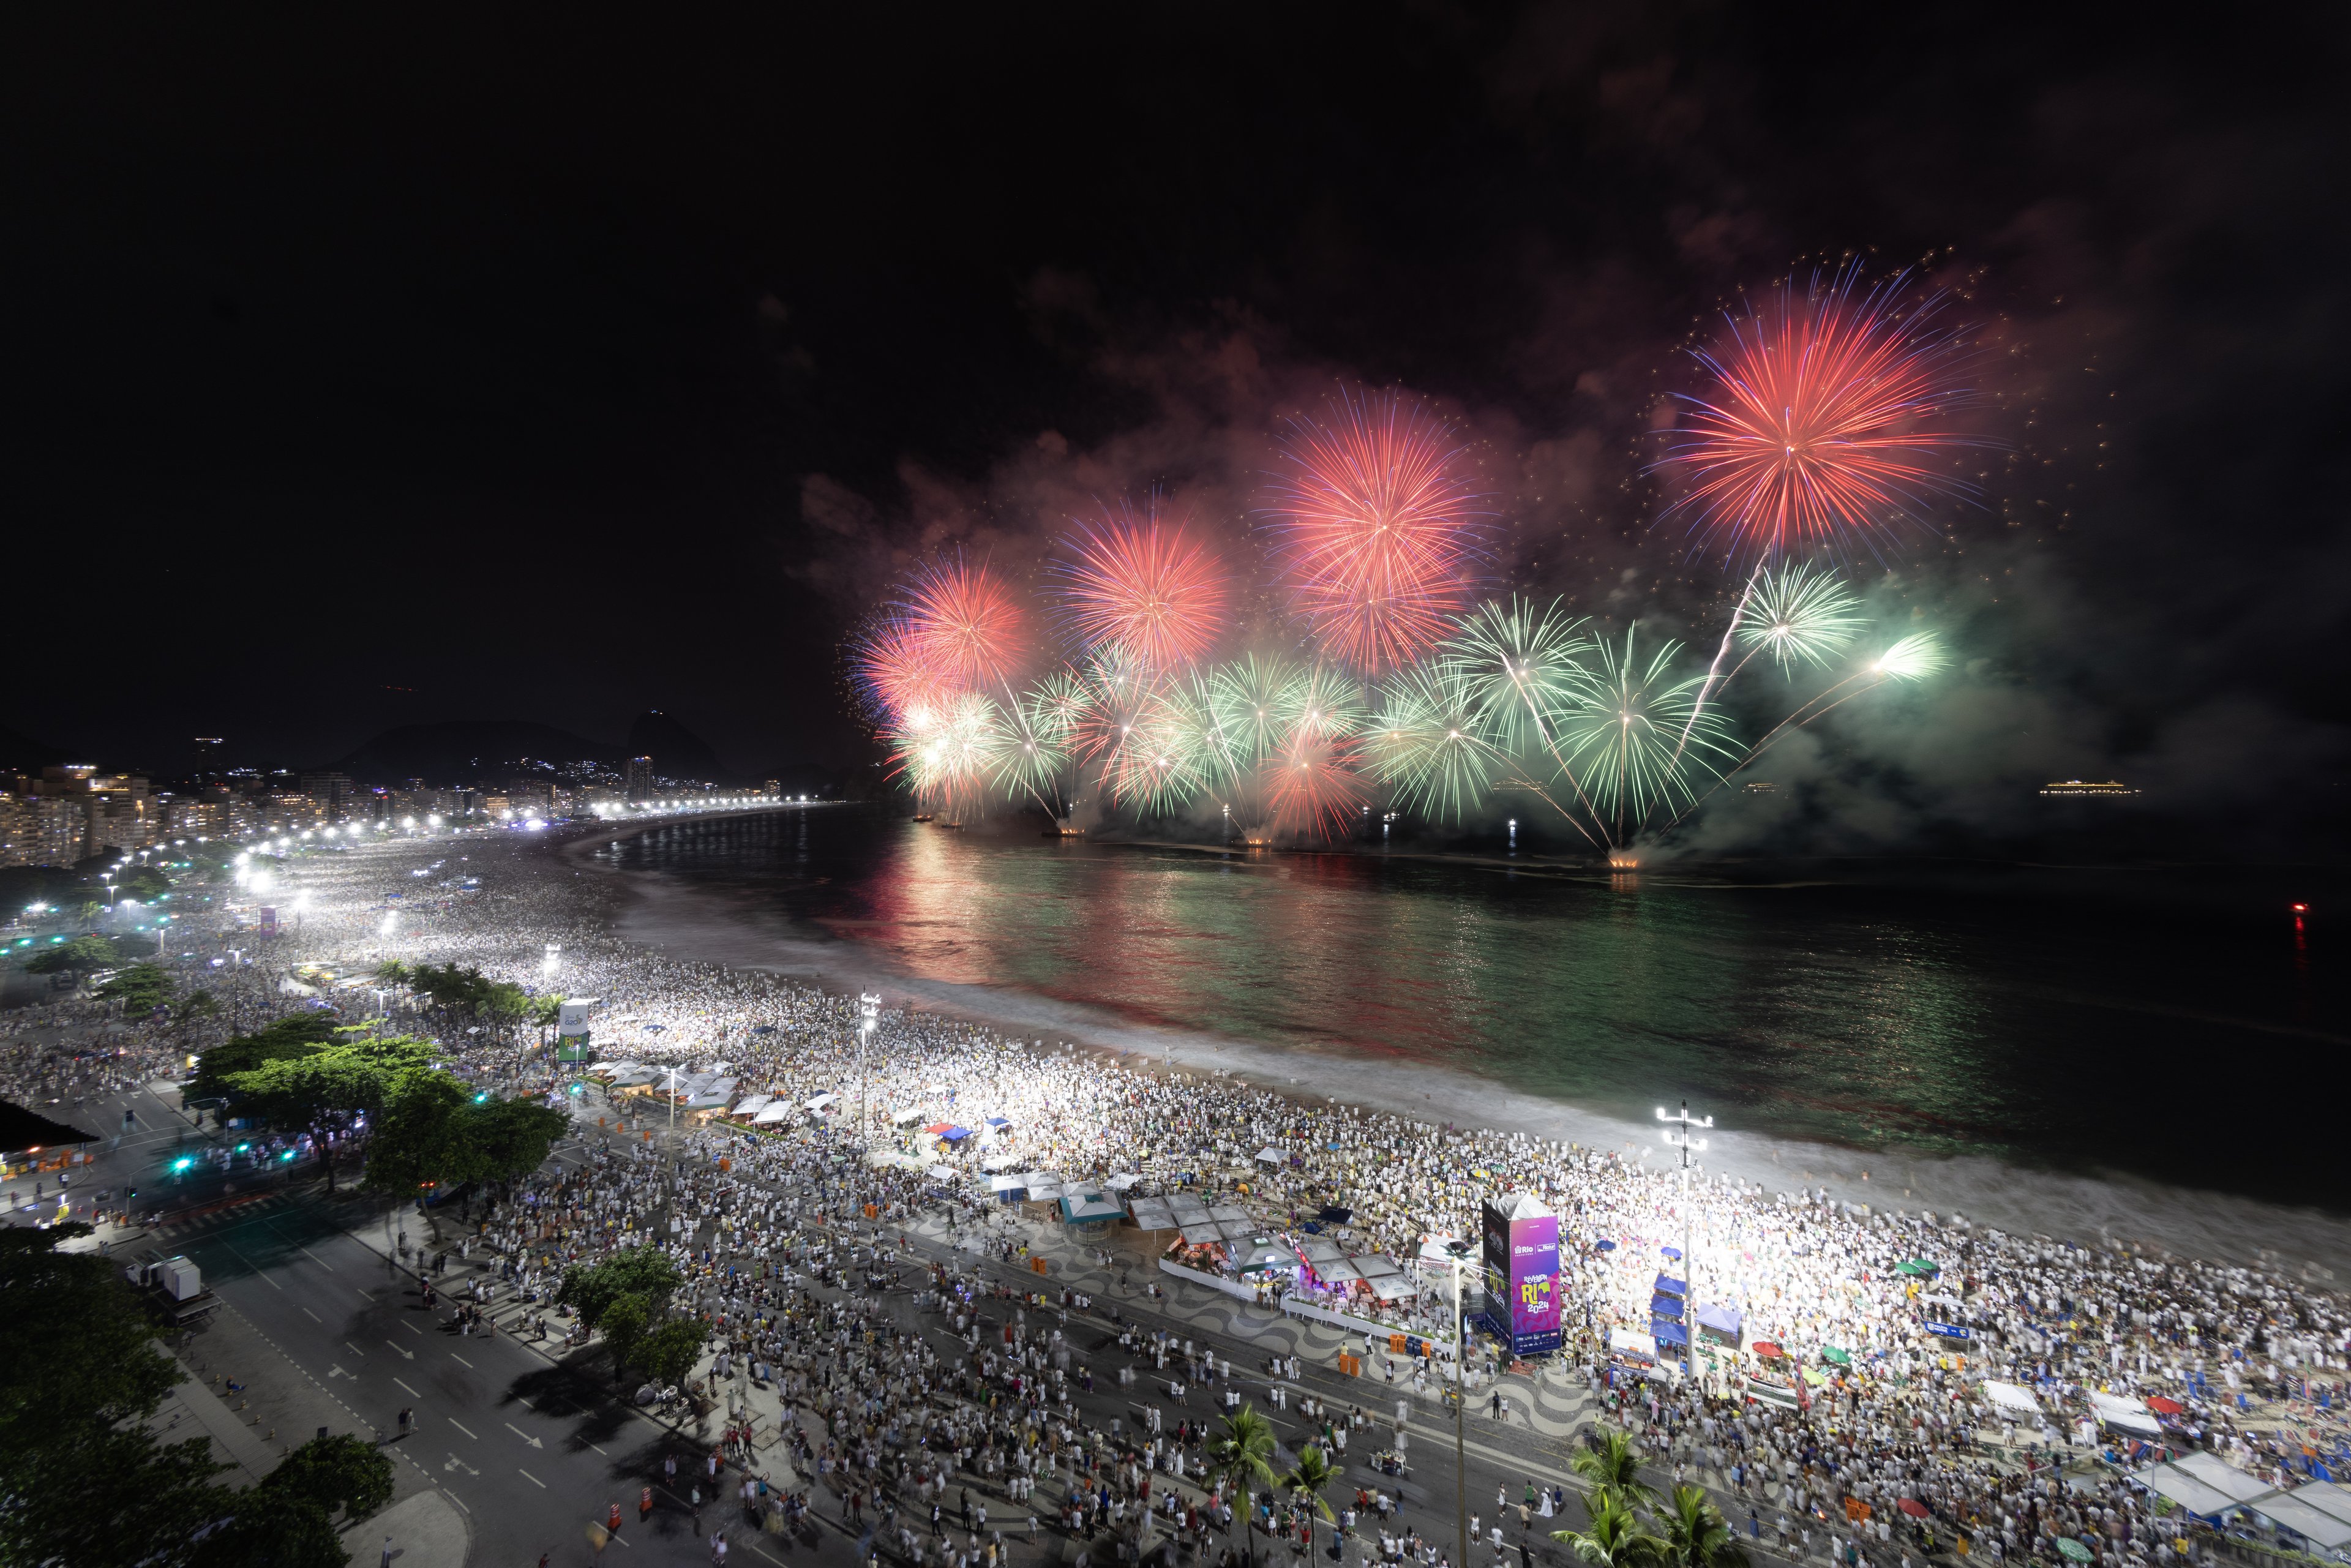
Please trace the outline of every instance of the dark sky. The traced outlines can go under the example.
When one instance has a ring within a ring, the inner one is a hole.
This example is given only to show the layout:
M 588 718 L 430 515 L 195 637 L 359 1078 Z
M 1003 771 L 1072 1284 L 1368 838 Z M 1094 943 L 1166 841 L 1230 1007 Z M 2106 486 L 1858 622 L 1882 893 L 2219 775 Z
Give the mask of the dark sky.
M 1265 426 L 1343 382 L 1406 385 L 1479 437 L 1511 530 L 1505 575 L 1598 608 L 1630 563 L 1645 595 L 1695 591 L 1647 517 L 1640 432 L 1691 330 L 1734 292 L 1853 250 L 1957 289 L 1982 340 L 1985 434 L 2005 444 L 1984 506 L 1905 569 L 1898 593 L 1962 635 L 1974 685 L 1905 765 L 1932 775 L 1938 748 L 2001 759 L 1952 777 L 1941 799 L 2075 767 L 2128 766 L 2200 809 L 2249 814 L 2337 777 L 2351 550 L 2344 523 L 2344 12 L 2278 9 L 2252 26 L 2175 28 L 2147 8 L 2077 26 L 2066 7 L 1805 10 L 1745 5 L 1449 6 L 1161 7 L 1153 25 L 1101 6 L 877 10 L 873 26 L 664 17 L 631 31 L 560 14 L 152 13 L 0 24 L 0 265 L 14 649 L 1 724 L 118 761 L 170 767 L 188 734 L 226 734 L 240 760 L 317 761 L 410 719 L 516 716 L 616 740 L 641 708 L 672 711 L 743 768 L 853 755 L 837 650 L 858 609 L 912 549 L 958 538 L 1018 556 L 1071 499 L 1160 483 L 1238 520 Z

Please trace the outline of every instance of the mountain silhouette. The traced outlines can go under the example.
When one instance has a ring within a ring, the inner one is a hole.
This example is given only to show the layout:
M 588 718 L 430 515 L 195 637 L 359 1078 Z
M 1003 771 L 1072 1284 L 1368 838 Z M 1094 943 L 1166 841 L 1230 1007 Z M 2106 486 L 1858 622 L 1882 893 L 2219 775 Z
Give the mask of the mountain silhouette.
M 501 781 L 522 768 L 587 761 L 616 768 L 633 753 L 611 744 L 590 740 L 556 727 L 517 720 L 471 720 L 405 725 L 382 732 L 346 756 L 324 766 L 346 773 L 361 785 L 394 785 L 417 777 L 435 787 Z
M 728 777 L 710 746 L 662 710 L 649 710 L 634 719 L 628 733 L 627 755 L 651 757 L 656 778 L 684 781 L 720 781 Z

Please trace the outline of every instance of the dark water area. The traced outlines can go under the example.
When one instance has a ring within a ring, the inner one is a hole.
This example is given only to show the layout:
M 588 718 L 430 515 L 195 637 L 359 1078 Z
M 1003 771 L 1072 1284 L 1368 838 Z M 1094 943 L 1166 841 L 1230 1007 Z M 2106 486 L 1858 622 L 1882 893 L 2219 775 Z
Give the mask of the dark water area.
M 1463 1071 L 1514 1092 L 1636 1122 L 1681 1097 L 1744 1133 L 1926 1158 L 1974 1155 L 2051 1171 L 2110 1174 L 2333 1212 L 2351 1211 L 2344 1156 L 2326 1128 L 2344 1102 L 2351 1019 L 2328 915 L 2346 904 L 2343 873 L 2273 866 L 2099 868 L 1923 862 L 1687 866 L 1622 879 L 1557 864 L 1334 853 L 1245 852 L 1042 838 L 1018 828 L 956 831 L 853 808 L 664 825 L 604 849 L 607 863 L 730 894 L 814 943 L 853 945 L 862 962 L 912 979 L 1050 999 L 1139 1025 L 1311 1053 L 1324 1072 Z

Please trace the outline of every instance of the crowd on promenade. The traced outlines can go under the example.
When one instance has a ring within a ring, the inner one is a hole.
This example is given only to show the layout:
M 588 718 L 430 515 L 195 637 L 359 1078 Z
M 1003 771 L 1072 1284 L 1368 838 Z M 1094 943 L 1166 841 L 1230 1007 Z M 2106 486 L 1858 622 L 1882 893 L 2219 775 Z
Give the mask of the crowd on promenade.
M 1947 1215 L 1864 1210 L 1816 1190 L 1773 1191 L 1701 1172 L 1689 1183 L 1628 1154 L 1410 1118 L 1138 1058 L 1102 1054 L 919 1009 L 887 1009 L 863 1036 L 856 1000 L 785 977 L 687 959 L 611 935 L 611 884 L 549 855 L 485 847 L 473 859 L 479 890 L 390 936 L 381 915 L 405 864 L 392 846 L 344 857 L 319 873 L 304 948 L 358 970 L 383 958 L 471 964 L 496 977 L 596 998 L 595 1055 L 716 1071 L 796 1107 L 831 1093 L 830 1124 L 796 1117 L 771 1136 L 713 1122 L 680 1144 L 643 1141 L 674 1109 L 655 1100 L 604 1101 L 606 1142 L 586 1166 L 521 1184 L 486 1221 L 503 1285 L 540 1314 L 563 1268 L 649 1241 L 671 1251 L 717 1338 L 705 1385 L 750 1380 L 790 1398 L 816 1427 L 799 1460 L 852 1522 L 908 1550 L 992 1557 L 994 1542 L 922 1547 L 958 1476 L 1023 1506 L 1041 1479 L 1078 1528 L 1119 1522 L 1184 1493 L 1147 1484 L 1200 1436 L 1187 1423 L 1140 1450 L 1090 1438 L 1074 1400 L 1092 1376 L 1059 1333 L 1060 1301 L 1019 1304 L 1011 1341 L 972 1338 L 973 1273 L 924 1272 L 917 1284 L 928 1311 L 968 1342 L 953 1368 L 874 1291 L 912 1281 L 893 1227 L 940 1211 L 990 1249 L 1019 1246 L 979 1170 L 982 1145 L 1087 1190 L 1130 1172 L 1144 1190 L 1241 1206 L 1269 1235 L 1298 1239 L 1311 1222 L 1354 1249 L 1384 1249 L 1410 1281 L 1426 1241 L 1480 1236 L 1480 1204 L 1505 1192 L 1531 1193 L 1561 1217 L 1567 1365 L 1603 1416 L 1633 1428 L 1661 1468 L 1713 1488 L 1750 1540 L 1884 1567 L 1928 1550 L 2054 1560 L 2066 1539 L 2102 1561 L 2168 1565 L 2190 1542 L 2126 1473 L 2163 1452 L 2199 1447 L 2275 1485 L 2302 1479 L 2343 1401 L 2351 1323 L 2340 1298 L 2282 1273 L 2002 1233 Z M 0 1024 L 0 1082 L 31 1092 L 160 1073 L 183 1049 L 61 1002 Z M 1623 1347 L 1650 1323 L 1656 1275 L 1672 1268 L 1691 1303 L 1735 1309 L 1741 1348 L 1701 1353 L 1690 1375 Z M 568 1097 L 571 1076 L 511 1041 L 479 1064 L 521 1091 Z M 2176 1405 L 2161 1436 L 2143 1444 L 2097 1425 L 2092 1395 Z M 277 1005 L 284 958 L 235 984 L 239 1023 Z M 76 1061 L 55 1043 L 61 1028 L 129 1054 Z M 2022 1419 L 1987 1396 L 1987 1376 L 2025 1389 L 2037 1411 Z M 1396 1322 L 1437 1322 L 1434 1291 L 1384 1309 Z M 865 1145 L 907 1156 L 888 1166 L 835 1156 Z M 944 1121 L 987 1134 L 949 1144 L 921 1131 Z M 779 1490 L 768 1512 L 810 1506 Z M 877 1487 L 899 1511 L 877 1524 Z

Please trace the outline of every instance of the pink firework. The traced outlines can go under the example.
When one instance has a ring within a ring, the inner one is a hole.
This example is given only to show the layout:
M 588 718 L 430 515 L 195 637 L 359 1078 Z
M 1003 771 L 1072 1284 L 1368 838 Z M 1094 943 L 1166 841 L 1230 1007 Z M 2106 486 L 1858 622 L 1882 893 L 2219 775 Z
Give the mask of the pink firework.
M 1685 513 L 1706 545 L 1727 557 L 1761 557 L 1861 541 L 1874 552 L 1887 528 L 1917 519 L 1938 498 L 1971 496 L 1975 487 L 1952 474 L 1953 452 L 1980 443 L 1942 423 L 1970 395 L 1958 379 L 1968 357 L 1957 330 L 1940 321 L 1939 296 L 1903 308 L 1904 274 L 1860 289 L 1858 268 L 1849 267 L 1799 291 L 1791 278 L 1744 319 L 1730 317 L 1722 340 L 1691 351 L 1714 380 L 1706 395 L 1687 398 L 1689 411 L 1659 465 L 1685 475 L 1687 486 L 1666 514 Z
M 1150 671 L 1167 671 L 1195 664 L 1211 649 L 1227 624 L 1228 583 L 1216 558 L 1179 526 L 1161 520 L 1155 499 L 1139 517 L 1125 505 L 1081 528 L 1072 540 L 1074 558 L 1062 568 L 1068 614 L 1080 637 L 1092 649 L 1116 649 Z
M 911 714 L 937 709 L 953 691 L 953 683 L 927 656 L 913 628 L 903 618 L 883 618 L 873 624 L 859 640 L 853 657 L 856 678 L 877 716 L 893 725 L 904 722 Z
M 1005 686 L 1027 653 L 1027 631 L 1020 605 L 1004 581 L 986 566 L 968 563 L 959 553 L 925 564 L 908 585 L 897 611 L 920 664 L 948 684 L 970 690 Z
M 1326 652 L 1370 676 L 1410 664 L 1441 640 L 1468 604 L 1484 517 L 1454 431 L 1418 404 L 1391 393 L 1336 399 L 1328 423 L 1297 420 L 1283 445 L 1284 461 L 1268 508 L 1280 535 L 1280 555 L 1297 611 L 1310 622 Z
M 1279 829 L 1301 836 L 1311 834 L 1326 840 L 1349 833 L 1357 827 L 1370 797 L 1369 786 L 1357 768 L 1357 756 L 1352 740 L 1342 735 L 1301 729 L 1265 758 L 1260 768 L 1260 783 L 1273 824 Z

